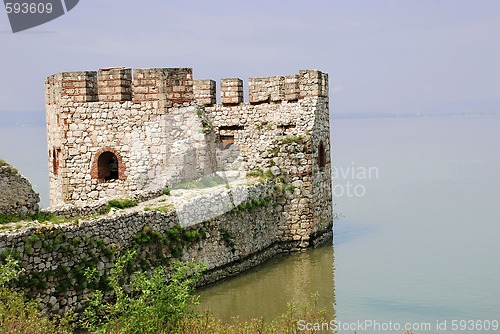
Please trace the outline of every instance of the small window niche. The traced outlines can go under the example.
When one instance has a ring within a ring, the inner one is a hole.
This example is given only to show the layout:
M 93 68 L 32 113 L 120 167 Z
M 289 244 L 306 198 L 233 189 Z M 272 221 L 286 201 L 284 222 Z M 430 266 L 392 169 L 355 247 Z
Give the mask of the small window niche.
M 55 146 L 52 150 L 52 166 L 53 174 L 57 176 L 59 173 L 59 163 L 61 149 L 59 148 L 55 148 Z
M 220 149 L 222 150 L 226 150 L 230 149 L 233 144 L 234 146 L 234 136 L 230 135 L 226 135 L 224 136 L 220 136 Z
M 326 155 L 324 145 L 322 141 L 321 141 L 318 148 L 318 163 L 320 170 L 323 170 L 325 168 L 326 164 Z

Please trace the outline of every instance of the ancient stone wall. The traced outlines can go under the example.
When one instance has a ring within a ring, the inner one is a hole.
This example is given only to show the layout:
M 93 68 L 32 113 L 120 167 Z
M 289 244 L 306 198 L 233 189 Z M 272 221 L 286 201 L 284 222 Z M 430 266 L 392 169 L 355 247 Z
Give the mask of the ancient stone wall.
M 198 115 L 199 111 L 196 103 L 176 106 L 167 110 L 160 107 L 160 101 L 124 102 L 112 101 L 119 98 L 107 95 L 106 102 L 75 102 L 69 97 L 59 99 L 57 104 L 48 104 L 47 111 L 51 206 L 60 206 L 66 204 L 84 205 L 100 199 L 124 196 L 130 197 L 139 192 L 159 190 L 176 181 L 197 178 L 214 172 L 216 167 L 214 142 L 215 136 L 208 131 L 202 131 L 203 125 Z M 150 94 L 145 94 L 148 99 Z
M 9 253 L 17 258 L 25 271 L 17 284 L 25 289 L 30 296 L 39 298 L 48 309 L 55 313 L 84 307 L 85 298 L 96 288 L 105 289 L 106 278 L 117 257 L 130 249 L 135 249 L 138 255 L 128 273 L 138 270 L 148 270 L 160 264 L 169 265 L 175 259 L 192 260 L 205 264 L 207 268 L 203 283 L 212 282 L 237 273 L 256 265 L 278 253 L 299 249 L 299 242 L 282 242 L 277 222 L 283 214 L 283 205 L 279 203 L 281 196 L 274 182 L 267 182 L 263 184 L 233 186 L 230 190 L 220 186 L 217 192 L 202 194 L 166 208 L 161 206 L 169 202 L 168 197 L 133 208 L 114 212 L 109 215 L 91 219 L 82 219 L 56 225 L 49 224 L 43 225 L 38 224 L 15 231 L 0 233 L 0 256 L 3 260 Z M 89 282 L 83 274 L 86 268 L 98 270 L 98 279 Z M 176 195 L 169 198 L 177 199 Z M 328 234 L 331 238 L 331 229 Z
M 144 191 L 153 192 L 180 181 L 206 176 L 216 171 L 238 170 L 242 172 L 264 173 L 273 169 L 273 175 L 288 186 L 283 215 L 278 224 L 283 240 L 300 241 L 302 247 L 308 247 L 313 239 L 331 226 L 332 214 L 328 85 L 328 75 L 316 70 L 302 70 L 296 75 L 253 78 L 249 80 L 249 102 L 243 102 L 243 81 L 238 78 L 225 78 L 220 81 L 220 104 L 216 104 L 216 85 L 214 80 L 192 80 L 192 69 L 129 69 L 120 68 L 88 72 L 61 73 L 47 78 L 47 116 L 51 194 L 51 206 L 74 204 L 81 207 L 106 198 L 137 196 Z
M 254 78 L 249 80 L 250 103 L 240 102 L 237 85 L 243 86 L 241 80 L 231 79 L 221 82 L 222 95 L 228 98 L 232 96 L 234 100 L 222 100 L 222 104 L 206 107 L 211 122 L 219 135 L 221 143 L 220 147 L 225 148 L 224 141 L 232 143 L 231 148 L 239 152 L 238 166 L 245 171 L 273 170 L 276 177 L 286 184 L 287 195 L 283 202 L 284 214 L 278 224 L 283 240 L 300 241 L 301 247 L 306 247 L 314 243 L 314 239 L 326 231 L 331 227 L 333 217 L 331 183 L 328 83 L 327 75 L 317 71 L 300 71 L 299 75 L 263 78 Z M 232 163 L 223 150 L 216 155 L 225 158 L 220 160 Z M 225 169 L 232 168 L 230 163 Z
M 0 159 L 0 214 L 7 214 L 24 217 L 39 211 L 39 194 L 34 191 L 31 182 L 18 172 L 19 171 Z
M 303 249 L 331 238 L 333 219 L 331 181 L 328 75 L 316 70 L 301 71 L 296 75 L 249 79 L 249 102 L 243 102 L 243 81 L 237 77 L 220 80 L 220 104 L 216 103 L 216 86 L 214 80 L 193 80 L 191 69 L 137 69 L 114 68 L 91 72 L 60 73 L 46 79 L 51 211 L 67 217 L 84 216 L 88 218 L 70 218 L 62 225 L 31 223 L 18 230 L 0 233 L 0 261 L 10 254 L 19 260 L 25 271 L 18 284 L 26 289 L 31 296 L 39 298 L 53 313 L 82 308 L 86 296 L 96 288 L 106 289 L 106 277 L 117 256 L 130 249 L 138 251 L 130 270 L 149 270 L 161 264 L 169 265 L 175 259 L 193 259 L 208 266 L 203 282 L 211 282 L 231 275 L 262 262 L 277 253 Z M 135 198 L 140 205 L 104 214 L 109 199 L 118 197 Z M 210 183 L 208 190 L 198 189 L 189 194 L 187 181 L 201 178 L 199 184 Z M 90 283 L 84 275 L 87 268 L 96 270 L 99 277 Z M 11 180 L 1 174 L 15 175 L 13 171 L 1 166 L 0 182 Z M 215 186 L 217 191 L 211 193 L 211 183 L 221 179 L 227 184 Z M 170 186 L 172 196 L 161 195 L 166 186 Z M 27 191 L 23 198 L 34 197 Z

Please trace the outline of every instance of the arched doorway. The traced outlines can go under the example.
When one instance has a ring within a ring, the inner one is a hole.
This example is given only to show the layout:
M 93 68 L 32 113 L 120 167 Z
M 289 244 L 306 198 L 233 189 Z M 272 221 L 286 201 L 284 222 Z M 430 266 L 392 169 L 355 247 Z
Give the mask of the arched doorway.
M 98 159 L 98 178 L 106 180 L 106 181 L 119 179 L 118 160 L 115 154 L 108 151 L 101 154 Z
M 125 171 L 125 166 L 118 152 L 113 149 L 108 147 L 109 148 L 103 148 L 96 153 L 93 163 L 92 162 L 91 177 L 93 179 L 97 179 L 105 181 L 122 180 L 126 180 Z

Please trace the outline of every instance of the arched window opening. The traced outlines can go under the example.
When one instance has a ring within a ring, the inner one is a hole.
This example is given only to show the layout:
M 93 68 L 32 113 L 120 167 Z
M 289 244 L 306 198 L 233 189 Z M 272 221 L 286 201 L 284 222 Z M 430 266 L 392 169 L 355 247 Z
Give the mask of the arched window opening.
M 324 169 L 326 165 L 326 159 L 324 146 L 322 140 L 319 145 L 318 154 L 318 164 L 320 168 L 320 169 Z
M 116 155 L 108 151 L 101 154 L 98 159 L 98 178 L 106 180 L 106 181 L 119 179 L 118 159 L 117 159 Z

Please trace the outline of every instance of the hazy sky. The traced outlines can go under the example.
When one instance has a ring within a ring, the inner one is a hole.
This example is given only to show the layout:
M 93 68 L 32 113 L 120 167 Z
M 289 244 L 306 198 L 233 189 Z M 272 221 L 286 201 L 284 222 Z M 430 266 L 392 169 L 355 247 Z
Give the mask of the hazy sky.
M 477 112 L 500 112 L 500 0 L 403 1 L 311 0 L 193 1 L 82 0 L 74 9 L 56 20 L 24 32 L 12 34 L 5 10 L 0 7 L 0 111 L 44 111 L 43 81 L 46 76 L 63 71 L 95 70 L 115 66 L 138 67 L 192 67 L 195 79 L 239 77 L 245 80 L 249 77 L 294 74 L 300 69 L 319 69 L 329 73 L 332 109 L 335 113 L 350 114 L 354 113 Z

